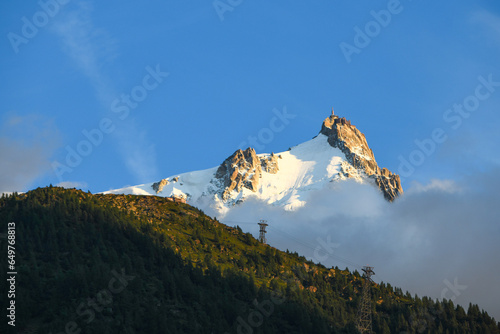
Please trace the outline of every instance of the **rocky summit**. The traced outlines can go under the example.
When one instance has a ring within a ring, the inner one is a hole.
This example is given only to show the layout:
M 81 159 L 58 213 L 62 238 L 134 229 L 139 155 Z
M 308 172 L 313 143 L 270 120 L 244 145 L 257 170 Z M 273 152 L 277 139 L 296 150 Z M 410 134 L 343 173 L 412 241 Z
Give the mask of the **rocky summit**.
M 403 192 L 399 175 L 395 174 L 384 168 L 379 168 L 374 156 L 373 152 L 368 145 L 365 137 L 348 119 L 337 117 L 332 110 L 332 115 L 324 120 L 320 133 L 328 137 L 328 142 L 332 147 L 340 149 L 344 154 L 350 166 L 343 166 L 347 171 L 343 174 L 348 177 L 352 176 L 352 171 L 362 171 L 368 176 L 372 178 L 383 193 L 387 200 L 392 201 Z
M 232 207 L 252 198 L 261 201 L 266 204 L 281 207 L 288 211 L 294 211 L 306 205 L 313 197 L 315 192 L 331 188 L 332 183 L 345 182 L 350 180 L 367 186 L 378 188 L 387 201 L 393 201 L 403 193 L 399 176 L 384 168 L 379 167 L 363 133 L 358 130 L 350 121 L 335 115 L 332 110 L 332 114 L 323 121 L 319 134 L 313 139 L 276 154 L 258 153 L 252 148 L 238 149 L 218 166 L 205 170 L 191 172 L 172 176 L 153 183 L 109 191 L 113 193 L 152 195 L 181 199 L 204 210 L 210 209 L 219 215 L 225 215 Z

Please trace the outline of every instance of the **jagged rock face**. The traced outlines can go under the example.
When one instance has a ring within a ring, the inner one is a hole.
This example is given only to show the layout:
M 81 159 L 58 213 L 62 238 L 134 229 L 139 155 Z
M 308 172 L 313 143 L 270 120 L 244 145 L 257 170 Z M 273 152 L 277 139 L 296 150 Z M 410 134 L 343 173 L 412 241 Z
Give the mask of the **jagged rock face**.
M 374 178 L 377 185 L 382 191 L 384 195 L 387 200 L 392 201 L 398 196 L 403 193 L 403 190 L 401 184 L 399 175 L 395 174 L 391 172 L 387 169 L 383 167 L 381 174 L 375 174 L 370 177 Z
M 373 179 L 384 195 L 387 200 L 392 201 L 403 192 L 399 175 L 392 173 L 387 168 L 380 169 L 371 150 L 368 145 L 365 136 L 357 128 L 344 118 L 340 118 L 332 113 L 332 115 L 324 120 L 320 133 L 325 134 L 328 138 L 328 143 L 333 147 L 340 149 L 344 154 L 347 160 L 352 167 L 362 171 Z M 348 166 L 342 166 L 343 173 L 343 177 L 348 177 L 353 173 Z
M 258 182 L 262 172 L 260 160 L 257 156 L 254 149 L 248 148 L 244 151 L 238 150 L 221 164 L 217 170 L 215 177 L 218 179 L 222 186 L 222 193 L 220 194 L 223 200 L 225 200 L 229 197 L 229 193 L 234 190 L 238 192 L 244 187 L 255 192 L 258 186 Z
M 253 148 L 248 148 L 244 151 L 238 150 L 221 164 L 216 171 L 215 177 L 218 181 L 220 188 L 219 194 L 224 201 L 229 198 L 232 191 L 240 192 L 244 188 L 248 189 L 254 192 L 258 191 L 259 180 L 262 176 L 263 171 L 268 173 L 275 174 L 279 171 L 278 162 L 278 157 L 273 154 L 263 157 L 258 157 Z

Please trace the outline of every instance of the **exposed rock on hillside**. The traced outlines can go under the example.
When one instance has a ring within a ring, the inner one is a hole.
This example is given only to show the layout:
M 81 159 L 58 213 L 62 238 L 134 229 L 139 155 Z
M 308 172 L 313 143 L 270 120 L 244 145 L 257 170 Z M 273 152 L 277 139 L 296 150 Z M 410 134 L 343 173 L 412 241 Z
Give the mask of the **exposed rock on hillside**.
M 273 154 L 263 157 L 258 157 L 253 147 L 245 150 L 238 150 L 221 164 L 217 170 L 215 176 L 219 186 L 219 194 L 223 200 L 229 199 L 231 191 L 239 192 L 244 188 L 248 189 L 254 192 L 258 191 L 259 181 L 263 171 L 271 174 L 275 174 L 279 171 L 278 162 L 278 157 Z
M 166 186 L 169 182 L 168 178 L 164 179 L 161 180 L 161 181 L 153 183 L 152 187 L 156 192 L 157 194 L 161 192 L 163 190 L 164 186 Z
M 262 170 L 269 173 L 274 174 L 278 173 L 279 169 L 278 165 L 277 156 L 273 153 L 269 156 L 260 158 L 261 162 Z
M 257 190 L 258 182 L 262 172 L 260 161 L 253 148 L 248 148 L 244 151 L 238 150 L 221 164 L 217 170 L 215 177 L 219 181 L 222 188 L 220 192 L 221 197 L 224 201 L 229 197 L 229 193 L 234 190 L 238 193 L 244 187 L 255 192 Z

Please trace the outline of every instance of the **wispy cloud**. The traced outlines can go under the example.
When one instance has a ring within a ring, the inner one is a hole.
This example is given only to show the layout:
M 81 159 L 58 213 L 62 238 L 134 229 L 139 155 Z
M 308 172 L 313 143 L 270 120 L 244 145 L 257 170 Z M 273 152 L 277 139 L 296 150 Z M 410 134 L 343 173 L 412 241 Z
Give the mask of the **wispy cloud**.
M 87 186 L 88 186 L 86 182 L 65 181 L 57 184 L 55 185 L 57 186 L 70 189 L 71 188 L 75 188 L 80 189 L 87 188 Z
M 150 182 L 156 178 L 158 174 L 155 145 L 151 143 L 147 140 L 147 133 L 144 131 L 141 132 L 135 129 L 133 122 L 127 122 L 117 129 L 116 134 L 119 139 L 119 147 L 120 151 L 124 157 L 125 166 L 130 170 L 134 171 L 134 174 L 138 181 L 142 183 Z
M 500 41 L 500 16 L 493 13 L 489 11 L 483 9 L 472 13 L 471 18 L 472 23 L 478 23 L 489 29 L 492 33 L 497 42 Z
M 55 26 L 54 30 L 61 38 L 63 50 L 69 55 L 83 75 L 87 77 L 94 88 L 97 98 L 108 116 L 115 117 L 110 109 L 111 102 L 120 95 L 112 79 L 105 73 L 104 69 L 111 61 L 117 57 L 118 43 L 107 31 L 95 26 L 92 21 L 92 4 L 87 1 L 81 1 L 76 4 L 76 9 L 67 12 Z M 132 118 L 116 122 L 118 129 L 112 133 L 119 146 L 119 152 L 123 157 L 126 167 L 135 177 L 137 181 L 145 182 L 154 180 L 157 176 L 157 171 L 154 147 L 147 139 L 147 133 L 139 128 L 136 121 Z M 96 124 L 100 121 L 96 118 Z
M 461 192 L 462 190 L 456 182 L 452 180 L 445 180 L 433 179 L 427 184 L 422 184 L 418 182 L 413 182 L 410 189 L 406 192 L 410 194 L 414 193 L 418 193 L 438 191 L 452 194 Z
M 115 95 L 112 89 L 113 86 L 109 79 L 102 73 L 102 67 L 116 57 L 117 42 L 104 30 L 96 28 L 92 23 L 91 14 L 93 9 L 91 3 L 85 1 L 81 1 L 76 4 L 77 8 L 66 12 L 62 16 L 54 25 L 54 31 L 61 37 L 63 49 L 73 60 L 83 74 L 90 79 L 102 103 L 107 103 Z

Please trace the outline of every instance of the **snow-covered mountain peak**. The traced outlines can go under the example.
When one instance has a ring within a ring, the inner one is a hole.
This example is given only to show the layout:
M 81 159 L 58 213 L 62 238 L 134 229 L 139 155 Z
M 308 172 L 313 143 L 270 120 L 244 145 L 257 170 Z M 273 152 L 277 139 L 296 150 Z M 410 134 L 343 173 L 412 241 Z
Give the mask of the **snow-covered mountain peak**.
M 333 114 L 324 121 L 320 132 L 317 136 L 284 152 L 267 154 L 257 154 L 253 148 L 236 151 L 218 166 L 210 169 L 181 174 L 166 178 L 154 183 L 130 187 L 110 191 L 106 193 L 118 193 L 162 196 L 187 202 L 203 209 L 210 208 L 219 214 L 223 215 L 234 206 L 250 198 L 258 199 L 270 205 L 278 206 L 290 211 L 296 210 L 306 204 L 315 190 L 322 190 L 332 182 L 341 182 L 347 179 L 379 188 L 387 200 L 392 201 L 403 192 L 399 177 L 386 169 L 380 169 L 371 150 L 368 146 L 365 137 L 357 128 L 344 118 L 340 118 Z

